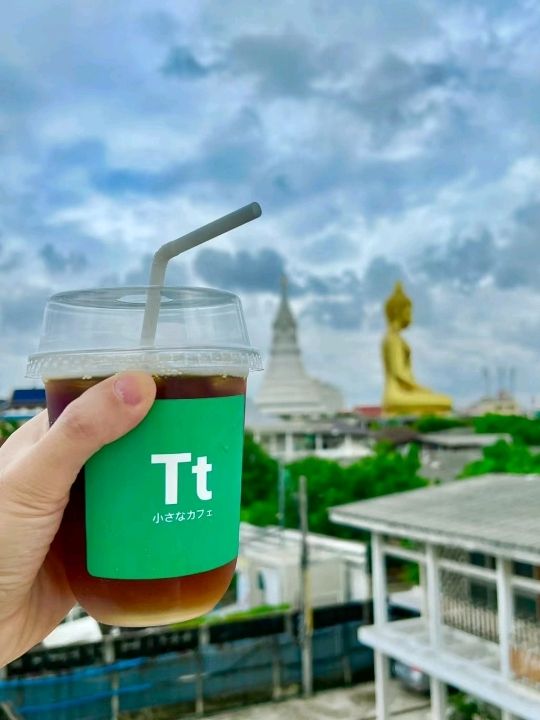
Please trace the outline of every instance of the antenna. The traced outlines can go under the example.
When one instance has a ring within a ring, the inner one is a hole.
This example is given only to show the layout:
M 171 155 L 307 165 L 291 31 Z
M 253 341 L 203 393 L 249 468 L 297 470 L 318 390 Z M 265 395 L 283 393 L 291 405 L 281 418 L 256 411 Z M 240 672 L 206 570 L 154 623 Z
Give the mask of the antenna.
M 513 366 L 509 368 L 509 391 L 512 396 L 514 396 L 516 391 L 516 368 L 517 367 Z
M 500 395 L 503 389 L 504 377 L 504 368 L 501 366 L 497 366 L 496 370 L 497 378 L 497 395 Z
M 490 389 L 490 381 L 489 370 L 487 366 L 483 366 L 482 369 L 482 373 L 484 384 L 484 393 L 486 397 L 490 397 L 491 394 Z

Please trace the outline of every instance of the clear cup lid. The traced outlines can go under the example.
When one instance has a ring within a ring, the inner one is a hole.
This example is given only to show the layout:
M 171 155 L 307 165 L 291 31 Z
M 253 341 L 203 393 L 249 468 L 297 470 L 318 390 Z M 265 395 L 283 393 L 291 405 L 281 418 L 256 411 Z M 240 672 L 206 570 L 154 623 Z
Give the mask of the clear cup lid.
M 240 299 L 232 293 L 208 288 L 160 287 L 160 304 L 155 341 L 151 347 L 141 347 L 140 339 L 148 288 L 140 286 L 66 292 L 53 295 L 47 303 L 37 352 L 29 356 L 27 377 L 47 379 L 102 376 L 129 369 L 146 370 L 155 374 L 204 373 L 246 374 L 251 370 L 262 370 L 261 356 L 250 343 Z

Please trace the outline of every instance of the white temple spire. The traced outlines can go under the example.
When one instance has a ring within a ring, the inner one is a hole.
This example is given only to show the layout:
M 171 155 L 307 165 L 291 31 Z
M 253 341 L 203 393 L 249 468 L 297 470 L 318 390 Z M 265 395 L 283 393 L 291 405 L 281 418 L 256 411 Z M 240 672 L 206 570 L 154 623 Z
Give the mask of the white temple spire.
M 341 409 L 342 399 L 338 391 L 310 377 L 305 371 L 297 338 L 297 324 L 291 309 L 288 296 L 288 279 L 283 275 L 281 282 L 281 298 L 273 324 L 273 334 L 269 360 L 260 391 L 255 401 L 261 412 L 282 417 L 317 417 L 334 414 L 337 410 Z M 334 401 L 331 408 L 327 400 L 333 396 Z

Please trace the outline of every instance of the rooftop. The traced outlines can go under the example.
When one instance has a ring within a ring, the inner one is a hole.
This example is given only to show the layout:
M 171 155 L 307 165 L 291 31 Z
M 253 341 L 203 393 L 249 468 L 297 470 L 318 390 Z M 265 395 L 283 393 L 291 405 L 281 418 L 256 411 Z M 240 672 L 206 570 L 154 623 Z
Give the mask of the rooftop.
M 261 527 L 242 522 L 240 530 L 240 555 L 251 556 L 262 556 L 268 559 L 272 558 L 284 565 L 291 564 L 298 564 L 301 551 L 302 533 L 297 529 L 282 529 L 276 526 Z M 307 534 L 311 562 L 319 562 L 339 558 L 355 563 L 363 563 L 366 554 L 365 544 L 358 541 L 345 540 L 311 532 Z
M 275 434 L 279 435 L 292 434 L 320 434 L 337 436 L 348 435 L 365 438 L 369 436 L 364 424 L 360 422 L 349 422 L 345 419 L 336 418 L 328 419 L 291 419 L 287 420 L 278 418 L 274 421 L 257 424 L 246 421 L 246 425 L 252 430 L 260 434 Z
M 330 511 L 331 519 L 336 523 L 412 539 L 446 545 L 498 555 L 540 565 L 540 534 L 538 530 L 538 519 L 540 515 L 540 475 L 493 474 L 446 484 L 334 507 Z
M 375 716 L 375 690 L 372 682 L 363 682 L 347 687 L 330 690 L 318 691 L 311 697 L 306 699 L 297 697 L 290 698 L 284 697 L 280 702 L 262 703 L 233 710 L 213 716 L 215 720 L 252 720 L 255 715 L 258 720 L 295 720 L 299 719 L 324 720 L 343 718 L 355 718 L 355 720 L 373 720 Z M 391 717 L 401 720 L 426 720 L 429 712 L 429 701 L 425 698 L 405 689 L 398 680 L 389 680 L 392 697 Z
M 483 448 L 494 444 L 500 440 L 511 442 L 512 439 L 510 435 L 502 433 L 480 433 L 466 432 L 462 430 L 459 432 L 451 430 L 418 434 L 418 441 L 424 445 L 442 448 L 453 449 L 478 448 Z
M 430 641 L 428 624 L 425 617 L 385 623 L 381 629 L 374 626 L 359 628 L 359 640 L 381 652 L 461 690 L 504 709 L 525 720 L 537 720 L 539 695 L 537 691 L 515 680 L 505 678 L 500 671 L 500 655 L 498 645 L 450 627 L 443 625 L 441 629 L 442 634 L 441 649 L 434 648 Z
M 17 407 L 29 407 L 37 405 L 43 407 L 45 406 L 46 402 L 45 392 L 44 388 L 23 388 L 19 389 L 15 389 L 12 394 L 10 402 L 10 407 L 14 408 Z

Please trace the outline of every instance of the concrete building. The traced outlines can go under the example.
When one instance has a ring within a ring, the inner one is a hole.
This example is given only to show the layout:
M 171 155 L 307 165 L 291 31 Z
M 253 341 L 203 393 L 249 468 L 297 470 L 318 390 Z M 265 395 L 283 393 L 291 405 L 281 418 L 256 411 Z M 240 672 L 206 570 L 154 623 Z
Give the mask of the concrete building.
M 485 448 L 501 440 L 512 443 L 512 436 L 505 434 L 475 433 L 462 428 L 457 428 L 450 430 L 418 434 L 415 440 L 421 447 L 421 475 L 431 480 L 440 480 L 444 482 L 455 480 L 466 465 L 481 458 Z
M 45 390 L 42 388 L 23 388 L 14 390 L 10 399 L 0 404 L 0 420 L 11 422 L 24 422 L 30 419 L 43 410 L 46 406 Z
M 371 421 L 377 421 L 383 419 L 383 410 L 382 406 L 378 405 L 361 405 L 353 407 L 353 412 L 357 414 L 364 419 Z
M 346 462 L 352 462 L 372 454 L 371 444 L 365 424 L 355 419 L 351 422 L 346 418 L 337 418 L 333 420 L 282 420 L 264 424 L 249 426 L 256 441 L 261 444 L 272 457 L 287 463 L 309 456 Z
M 478 478 L 337 507 L 330 510 L 333 522 L 372 531 L 372 584 L 375 624 L 360 629 L 360 640 L 375 649 L 377 720 L 388 720 L 391 716 L 391 699 L 389 689 L 389 659 L 393 658 L 418 669 L 430 677 L 432 720 L 445 720 L 447 707 L 447 689 L 449 685 L 500 709 L 502 720 L 538 720 L 540 716 L 540 530 L 540 476 L 506 475 L 488 475 Z M 418 618 L 389 622 L 386 558 L 398 558 L 419 564 L 422 592 L 422 612 Z
M 343 409 L 343 398 L 340 391 L 332 385 L 312 378 L 305 372 L 297 337 L 297 324 L 288 301 L 287 279 L 283 278 L 280 304 L 273 325 L 273 335 L 269 362 L 263 378 L 261 388 L 254 402 L 263 414 L 285 418 L 314 418 L 331 416 Z
M 504 390 L 500 390 L 495 396 L 487 395 L 481 398 L 471 406 L 465 410 L 465 414 L 471 416 L 482 416 L 486 414 L 517 415 L 522 415 L 525 413 L 512 394 Z
M 240 536 L 240 549 L 237 567 L 237 605 L 244 609 L 265 605 L 277 605 L 286 604 L 292 607 L 298 607 L 300 598 L 300 568 L 301 534 L 298 530 L 273 527 L 259 527 L 242 522 Z M 357 601 L 368 601 L 370 591 L 366 568 L 366 549 L 363 543 L 339 539 L 309 532 L 308 540 L 311 580 L 311 602 L 314 607 Z

